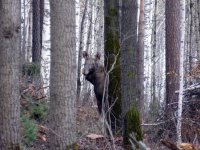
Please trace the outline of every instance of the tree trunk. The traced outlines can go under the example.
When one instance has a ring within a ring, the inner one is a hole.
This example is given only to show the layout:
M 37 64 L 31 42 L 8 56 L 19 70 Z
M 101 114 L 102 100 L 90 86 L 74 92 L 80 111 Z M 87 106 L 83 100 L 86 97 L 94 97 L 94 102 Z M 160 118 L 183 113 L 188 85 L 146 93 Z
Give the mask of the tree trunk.
M 23 8 L 22 6 L 23 10 L 23 20 L 24 18 L 23 22 L 24 20 L 23 25 L 23 30 L 22 37 L 23 35 L 22 42 L 22 46 L 21 53 L 22 51 L 21 57 L 22 55 L 21 59 L 21 63 L 24 64 L 26 60 L 26 39 L 27 35 L 26 24 L 26 4 L 25 6 L 26 0 L 23 0 Z
M 43 21 L 44 21 L 44 0 L 40 0 L 40 48 L 41 48 L 41 51 L 42 51 L 42 45 L 44 44 L 42 42 L 43 41 L 43 36 L 42 36 L 43 35 Z M 42 53 L 42 52 L 41 53 Z
M 93 12 L 94 14 L 93 9 L 93 4 L 94 6 L 93 1 L 94 0 L 90 0 L 89 4 L 88 5 L 89 9 L 90 8 L 88 12 L 88 21 L 89 23 L 88 28 L 88 32 L 86 42 L 86 52 L 90 51 L 88 50 L 91 49 L 92 35 L 92 28 L 93 30 L 92 25 L 94 24 L 93 19 Z
M 80 29 L 80 33 L 79 37 L 80 35 L 79 43 L 80 41 L 79 46 L 78 57 L 78 61 L 77 76 L 78 74 L 77 81 L 77 99 L 78 103 L 80 101 L 81 85 L 81 71 L 82 57 L 82 53 L 84 45 L 83 46 L 84 40 L 84 30 L 86 15 L 88 7 L 88 0 L 85 1 L 85 6 L 83 11 L 83 15 L 81 21 Z
M 178 106 L 178 111 L 177 128 L 177 143 L 180 144 L 181 144 L 182 140 L 181 134 L 182 118 L 182 110 L 183 104 L 182 106 L 183 101 L 183 97 L 184 97 L 183 93 L 184 83 L 183 84 L 184 80 L 184 52 L 185 44 L 184 46 L 185 42 L 185 0 L 182 0 L 181 3 L 180 8 L 181 13 L 180 15 L 181 17 L 180 22 L 181 20 L 180 26 L 181 30 L 180 41 L 181 39 L 180 50 L 180 66 L 179 70 L 180 78 L 179 93 Z
M 31 4 L 30 3 L 30 8 L 28 14 L 28 32 L 27 37 L 28 35 L 27 40 L 27 58 L 26 58 L 28 63 L 29 61 L 30 63 L 32 56 L 32 37 L 33 39 L 32 35 L 33 37 L 32 31 L 33 33 L 32 27 L 33 29 L 32 22 L 33 18 L 32 17 L 32 13 L 33 13 L 31 8 Z
M 143 92 L 142 89 L 138 89 L 142 87 L 138 87 L 136 83 L 138 79 L 140 83 L 141 82 L 140 78 L 140 74 L 137 74 L 137 71 L 140 71 L 141 74 L 142 68 L 138 67 L 143 67 L 142 62 L 139 66 L 138 64 L 141 62 L 137 62 L 138 60 L 143 61 L 142 50 L 143 52 L 142 46 L 142 41 L 140 41 L 141 43 L 137 43 L 137 25 L 138 5 L 137 1 L 133 0 L 122 1 L 121 17 L 120 19 L 121 31 L 120 36 L 121 34 L 121 50 L 120 57 L 121 79 L 121 90 L 122 112 L 122 116 L 124 120 L 124 126 L 123 128 L 124 132 L 123 137 L 124 135 L 124 144 L 128 144 L 129 134 L 133 132 L 136 133 L 137 137 L 136 137 L 139 141 L 142 137 L 141 133 L 140 122 L 139 105 L 140 103 L 138 99 L 141 95 L 137 92 Z M 140 40 L 142 39 L 142 26 L 140 26 L 140 30 L 139 31 L 141 38 Z M 137 49 L 140 48 L 142 49 Z M 140 52 L 138 51 L 141 50 Z M 141 58 L 136 58 L 139 57 Z M 135 115 L 130 115 L 133 114 Z M 133 124 L 134 121 L 134 126 Z
M 108 113 L 109 123 L 111 124 L 112 128 L 113 131 L 117 131 L 119 128 L 117 130 L 117 126 L 119 126 L 119 122 L 116 121 L 118 120 L 121 113 L 121 102 L 120 81 L 120 60 L 118 56 L 120 50 L 119 35 L 119 28 L 120 30 L 119 23 L 119 11 L 118 7 L 119 5 L 119 1 L 117 0 L 113 0 L 107 1 L 109 0 L 104 0 L 104 2 L 105 22 L 104 20 L 105 26 L 104 34 L 105 40 L 105 55 L 104 59 L 105 65 L 107 71 L 110 70 L 110 69 L 113 64 L 115 58 L 113 57 L 117 57 L 116 63 L 114 64 L 114 68 L 109 76 L 108 94 L 109 100 L 110 105 L 115 105 L 110 110 L 112 111 Z
M 20 13 L 21 15 L 20 6 L 20 1 L 6 0 L 8 1 L 1 1 L 0 4 L 0 43 L 0 101 L 0 150 L 20 150 L 20 108 L 19 79 L 20 75 L 19 68 L 20 59 L 19 55 L 21 46 L 20 47 L 21 32 L 20 30 L 21 26 L 21 22 Z
M 88 29 L 86 43 L 86 49 L 85 49 L 88 54 L 90 54 L 92 51 L 91 45 L 92 43 L 92 33 L 93 27 L 92 29 L 93 23 L 93 12 L 94 14 L 93 9 L 94 5 L 93 4 L 93 0 L 91 0 L 88 2 L 88 6 L 86 7 L 89 7 L 88 10 L 89 8 L 88 13 L 88 24 L 89 22 Z M 82 93 L 84 94 L 83 97 L 83 103 L 85 104 L 89 102 L 89 98 L 91 93 L 91 89 L 90 88 L 91 84 L 87 81 L 85 80 L 84 79 L 82 84 L 83 86 L 82 90 L 83 88 Z M 80 91 L 78 92 L 79 89 L 77 89 L 78 98 L 79 96 L 80 98 Z M 79 40 L 82 40 L 82 42 L 84 41 L 83 37 Z M 80 53 L 80 48 L 79 51 Z M 81 34 L 83 34 L 82 32 Z M 80 82 L 81 84 L 81 81 Z
M 178 101 L 178 96 L 175 92 L 179 87 L 179 74 L 180 58 L 179 60 L 180 54 L 180 46 L 181 42 L 180 35 L 180 1 L 174 0 L 166 0 L 166 119 L 172 120 L 174 111 L 176 111 L 177 105 L 171 104 Z M 175 125 L 171 122 L 169 127 L 173 133 L 175 130 Z
M 32 0 L 32 11 L 33 19 L 32 26 L 33 24 L 32 31 L 33 29 L 32 34 L 33 34 L 32 37 L 32 62 L 33 62 L 39 65 L 41 64 L 41 31 L 40 31 L 41 29 L 40 22 L 41 24 L 40 19 L 40 0 Z
M 152 50 L 151 54 L 152 66 L 151 84 L 152 85 L 151 90 L 151 100 L 152 100 L 150 104 L 150 108 L 153 113 L 151 114 L 154 114 L 156 107 L 156 100 L 157 102 L 156 97 L 156 48 L 157 40 L 156 42 L 157 36 L 157 9 L 157 0 L 155 0 L 154 3 L 154 8 L 153 19 L 152 38 Z M 158 117 L 156 116 L 151 116 L 154 117 Z
M 138 81 L 136 85 L 137 89 L 137 97 L 139 102 L 138 103 L 139 110 L 141 115 L 142 116 L 144 108 L 143 105 L 144 107 L 144 0 L 140 0 L 140 10 L 139 19 L 138 36 L 138 45 L 136 58 L 138 59 L 137 62 L 137 77 Z M 135 21 L 137 21 L 137 18 L 135 18 Z M 135 29 L 137 29 L 136 26 Z M 135 40 L 137 40 L 136 38 Z
M 75 1 L 69 0 L 50 0 L 51 20 L 51 61 L 50 84 L 50 125 L 51 129 L 50 140 L 50 150 L 60 150 L 71 149 L 72 144 L 76 141 L 76 114 L 75 110 L 76 96 L 77 71 L 76 62 L 76 54 L 75 47 L 76 49 L 75 38 Z

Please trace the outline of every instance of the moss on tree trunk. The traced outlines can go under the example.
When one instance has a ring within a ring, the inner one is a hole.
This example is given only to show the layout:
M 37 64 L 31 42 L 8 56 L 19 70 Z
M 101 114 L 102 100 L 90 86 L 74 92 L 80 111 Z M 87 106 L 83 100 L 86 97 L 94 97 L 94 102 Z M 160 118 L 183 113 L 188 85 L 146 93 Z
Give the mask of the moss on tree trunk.
M 129 140 L 131 132 L 132 134 L 133 132 L 136 138 L 138 142 L 139 141 L 143 139 L 143 135 L 141 125 L 140 117 L 140 113 L 136 106 L 132 106 L 126 114 L 124 120 L 124 136 L 123 134 L 124 142 L 123 140 L 124 144 L 124 145 L 128 145 L 130 144 Z
M 120 49 L 119 36 L 119 21 L 118 23 L 119 16 L 117 8 L 118 2 L 117 0 L 111 0 L 109 1 L 105 1 L 105 49 L 105 65 L 108 71 L 112 65 L 114 61 L 114 57 L 118 56 L 113 70 L 112 71 L 109 75 L 109 81 L 108 92 L 109 102 L 111 106 L 115 101 L 114 107 L 113 105 L 112 109 L 112 113 L 110 113 L 115 115 L 111 115 L 111 122 L 112 130 L 116 129 L 118 128 L 114 127 L 114 121 L 119 127 L 119 122 L 116 121 L 117 118 L 118 120 L 121 113 L 121 102 L 120 83 L 120 66 L 119 53 Z

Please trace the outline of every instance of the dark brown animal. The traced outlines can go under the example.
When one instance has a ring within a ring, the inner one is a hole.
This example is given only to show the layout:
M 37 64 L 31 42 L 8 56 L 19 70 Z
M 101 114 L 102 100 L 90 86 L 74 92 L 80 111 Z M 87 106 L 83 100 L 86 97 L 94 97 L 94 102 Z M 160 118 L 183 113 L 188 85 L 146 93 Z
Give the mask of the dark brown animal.
M 101 114 L 102 110 L 102 103 L 104 88 L 105 75 L 105 71 L 103 65 L 100 64 L 100 57 L 101 57 L 100 53 L 97 53 L 94 58 L 89 57 L 88 53 L 87 52 L 83 52 L 83 57 L 85 60 L 84 68 L 83 68 L 82 72 L 86 79 L 88 81 L 93 84 L 94 88 L 94 92 L 97 100 L 97 104 L 99 113 Z

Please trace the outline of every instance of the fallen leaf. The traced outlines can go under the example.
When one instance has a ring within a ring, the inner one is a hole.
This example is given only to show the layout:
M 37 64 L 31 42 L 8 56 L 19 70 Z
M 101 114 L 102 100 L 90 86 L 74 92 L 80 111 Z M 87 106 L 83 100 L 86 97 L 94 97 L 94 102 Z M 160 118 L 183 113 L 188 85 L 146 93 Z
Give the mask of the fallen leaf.
M 95 134 L 91 133 L 93 134 L 88 134 L 86 137 L 93 140 L 105 137 L 102 135 Z

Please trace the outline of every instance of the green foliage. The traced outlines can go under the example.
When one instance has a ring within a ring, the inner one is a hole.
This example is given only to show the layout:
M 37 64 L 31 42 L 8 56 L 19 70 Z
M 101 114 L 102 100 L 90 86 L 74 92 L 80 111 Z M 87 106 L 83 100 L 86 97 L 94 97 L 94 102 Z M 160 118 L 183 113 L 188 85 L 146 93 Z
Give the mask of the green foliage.
M 22 116 L 21 117 L 21 121 L 24 128 L 25 136 L 25 140 L 26 144 L 30 145 L 36 138 L 37 132 L 37 125 L 31 120 L 30 119 L 30 118 L 24 115 Z
M 27 63 L 23 65 L 22 71 L 23 75 L 26 75 L 31 76 L 40 74 L 40 66 L 38 64 L 34 63 Z
M 38 118 L 38 120 L 42 120 L 46 117 L 48 108 L 47 105 L 43 104 L 35 104 L 32 108 L 31 117 L 37 120 Z
M 136 137 L 137 140 L 139 141 L 143 139 L 143 135 L 141 125 L 140 118 L 140 114 L 137 108 L 135 107 L 137 106 L 132 106 L 129 110 L 125 116 L 124 121 L 124 126 L 125 124 L 124 131 L 125 129 L 124 134 L 124 143 L 125 145 L 129 145 L 129 135 L 132 133 L 134 133 Z

